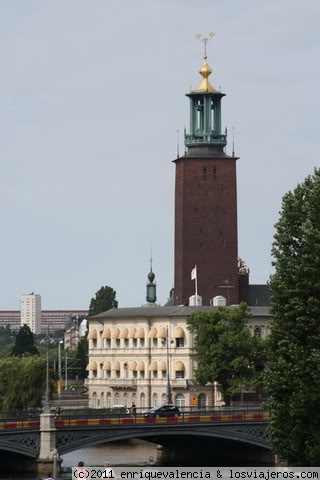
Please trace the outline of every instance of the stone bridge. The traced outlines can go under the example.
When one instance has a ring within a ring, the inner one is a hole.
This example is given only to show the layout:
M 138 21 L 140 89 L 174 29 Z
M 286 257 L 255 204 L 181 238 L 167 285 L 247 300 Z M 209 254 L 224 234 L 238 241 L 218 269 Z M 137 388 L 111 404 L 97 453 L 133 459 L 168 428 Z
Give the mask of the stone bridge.
M 226 412 L 210 415 L 204 415 L 184 414 L 179 417 L 157 418 L 146 418 L 142 416 L 109 418 L 89 417 L 84 418 L 70 417 L 63 419 L 55 419 L 52 413 L 42 413 L 39 420 L 0 421 L 0 450 L 15 452 L 36 459 L 51 459 L 54 453 L 60 455 L 91 445 L 113 441 L 136 438 L 147 440 L 164 445 L 170 444 L 174 436 L 218 438 L 256 446 L 266 449 L 270 449 L 267 436 L 268 413 L 254 410 L 234 413 Z

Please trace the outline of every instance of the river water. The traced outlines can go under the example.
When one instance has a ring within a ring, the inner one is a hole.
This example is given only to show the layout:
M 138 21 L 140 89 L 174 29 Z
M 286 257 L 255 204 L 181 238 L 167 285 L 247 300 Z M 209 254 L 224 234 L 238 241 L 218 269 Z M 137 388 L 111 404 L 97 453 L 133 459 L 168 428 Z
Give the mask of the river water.
M 77 465 L 79 461 L 83 461 L 87 465 L 97 466 L 109 463 L 114 466 L 141 466 L 155 463 L 159 466 L 244 466 L 272 466 L 272 458 L 270 453 L 261 449 L 245 448 L 226 448 L 216 443 L 208 443 L 201 446 L 195 436 L 195 440 L 188 446 L 184 445 L 179 447 L 179 439 L 176 445 L 170 449 L 158 449 L 156 444 L 140 440 L 132 440 L 98 445 L 75 451 L 63 456 L 63 468 L 73 467 Z
M 201 445 L 196 437 L 183 446 L 178 438 L 174 446 L 169 449 L 161 449 L 157 445 L 141 440 L 129 440 L 92 446 L 72 452 L 62 456 L 62 464 L 63 472 L 62 477 L 71 477 L 71 468 L 76 466 L 80 460 L 87 466 L 102 466 L 107 463 L 113 466 L 141 466 L 150 465 L 183 467 L 188 466 L 198 467 L 205 466 L 273 466 L 273 461 L 271 455 L 268 451 L 246 447 L 240 448 L 239 444 L 233 446 L 221 444 L 221 440 L 217 443 L 211 443 L 207 441 Z M 34 475 L 6 474 L 0 470 L 0 480 L 38 480 Z M 18 462 L 18 457 L 14 457 L 11 462 Z

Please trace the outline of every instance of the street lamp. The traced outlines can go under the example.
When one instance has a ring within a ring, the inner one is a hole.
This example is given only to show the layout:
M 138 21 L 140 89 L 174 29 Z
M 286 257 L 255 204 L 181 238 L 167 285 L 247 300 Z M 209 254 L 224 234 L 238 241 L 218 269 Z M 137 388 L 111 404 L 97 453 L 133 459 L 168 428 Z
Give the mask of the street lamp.
M 64 389 L 67 390 L 68 390 L 68 363 L 67 350 L 65 350 L 65 384 Z
M 46 413 L 50 413 L 51 409 L 50 396 L 49 375 L 49 344 L 50 342 L 49 329 L 47 329 L 47 333 L 45 338 L 47 351 L 46 352 L 46 378 L 45 395 L 43 407 L 43 412 Z
M 58 344 L 58 370 L 59 386 L 58 393 L 61 394 L 61 389 L 62 375 L 61 358 L 61 344 L 63 344 L 63 340 L 60 340 Z
M 167 404 L 171 404 L 173 403 L 171 386 L 170 381 L 170 375 L 169 370 L 170 372 L 169 355 L 169 344 L 175 342 L 171 339 L 169 343 L 169 337 L 168 328 L 167 326 L 166 331 L 166 337 L 162 338 L 161 341 L 162 345 L 166 345 L 167 357 L 167 390 L 166 394 L 167 400 Z

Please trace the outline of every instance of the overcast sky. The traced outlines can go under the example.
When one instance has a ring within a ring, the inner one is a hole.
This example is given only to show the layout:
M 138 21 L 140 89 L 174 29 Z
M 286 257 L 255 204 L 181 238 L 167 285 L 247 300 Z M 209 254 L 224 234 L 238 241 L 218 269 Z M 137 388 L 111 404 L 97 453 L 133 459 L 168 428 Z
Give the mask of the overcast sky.
M 90 299 L 103 284 L 116 289 L 120 307 L 144 304 L 151 244 L 160 304 L 165 303 L 173 283 L 174 170 L 177 130 L 180 129 L 180 148 L 183 152 L 183 127 L 188 124 L 189 105 L 185 93 L 199 84 L 198 69 L 202 62 L 202 46 L 193 34 L 217 32 L 208 46 L 208 60 L 214 71 L 210 81 L 228 95 L 223 100 L 223 125 L 235 130 L 238 177 L 239 254 L 251 269 L 251 283 L 265 283 L 272 271 L 270 249 L 283 195 L 319 166 L 320 0 L 228 0 L 121 0 L 2 0 L 0 4 L 0 45 L 1 65 L 0 88 L 1 187 L 0 191 L 1 247 L 0 253 L 1 290 L 0 309 L 19 309 L 20 295 L 33 291 L 42 295 L 42 309 L 80 309 L 88 307 Z M 230 137 L 226 153 L 232 153 Z

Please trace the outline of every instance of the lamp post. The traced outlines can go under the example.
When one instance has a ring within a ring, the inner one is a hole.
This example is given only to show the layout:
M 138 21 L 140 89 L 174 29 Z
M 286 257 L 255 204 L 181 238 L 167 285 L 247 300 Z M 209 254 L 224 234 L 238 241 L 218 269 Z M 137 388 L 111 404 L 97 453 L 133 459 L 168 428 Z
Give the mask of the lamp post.
M 45 338 L 47 351 L 46 352 L 46 378 L 45 395 L 43 407 L 43 412 L 46 413 L 50 413 L 51 409 L 50 398 L 49 375 L 49 341 L 50 343 L 49 329 L 47 329 L 47 334 Z
M 68 390 L 68 363 L 67 350 L 65 350 L 65 385 L 64 390 Z
M 168 326 L 166 329 L 166 337 L 161 339 L 161 342 L 164 346 L 166 343 L 167 363 L 167 386 L 166 390 L 167 404 L 172 404 L 173 402 L 172 395 L 172 391 L 170 381 L 170 374 L 169 351 L 169 339 Z M 170 340 L 170 343 L 173 343 L 173 340 Z
M 63 344 L 63 340 L 60 340 L 58 344 L 58 378 L 60 383 L 59 384 L 58 393 L 61 394 L 61 390 L 62 374 L 61 357 L 61 344 Z

